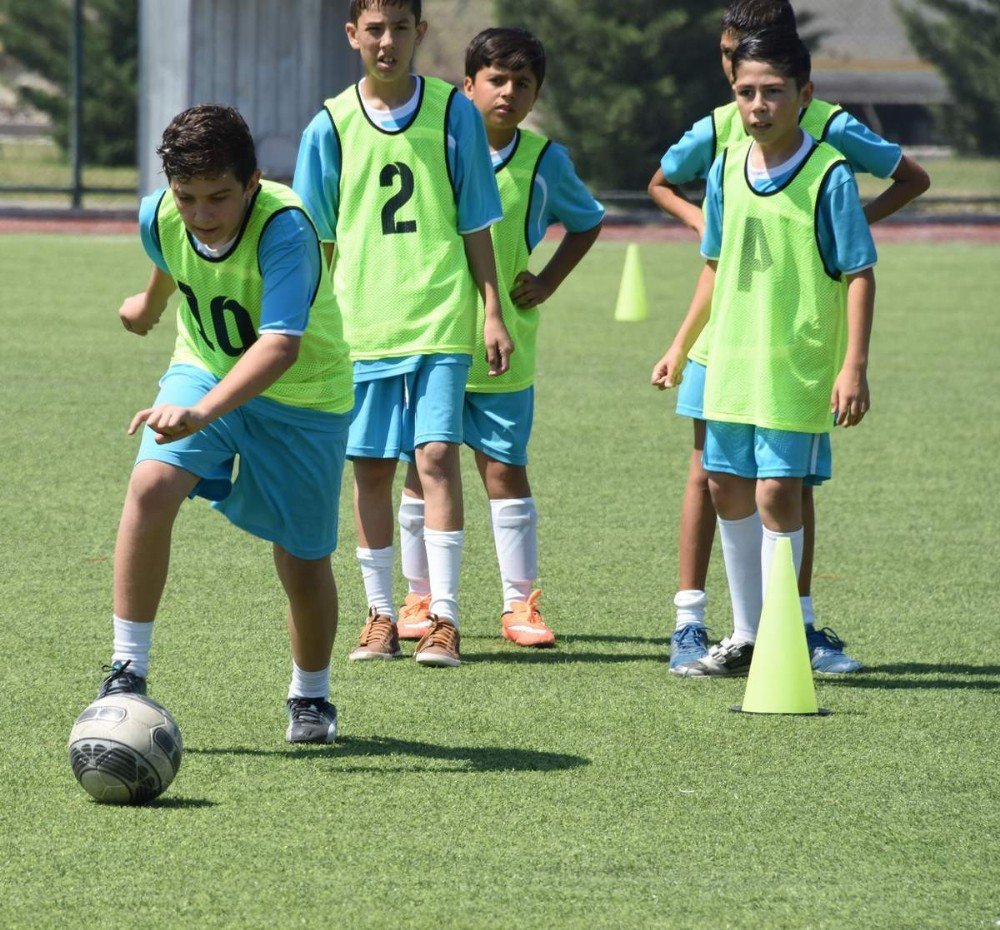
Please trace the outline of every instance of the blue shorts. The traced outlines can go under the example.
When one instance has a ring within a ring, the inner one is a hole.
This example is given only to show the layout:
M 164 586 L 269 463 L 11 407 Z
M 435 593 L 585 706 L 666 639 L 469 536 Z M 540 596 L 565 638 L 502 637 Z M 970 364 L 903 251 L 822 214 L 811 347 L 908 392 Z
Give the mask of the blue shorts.
M 355 403 L 347 448 L 348 458 L 398 459 L 403 452 L 432 441 L 461 444 L 463 440 L 462 415 L 466 383 L 471 360 L 466 364 L 438 361 L 429 356 L 411 373 L 355 383 Z
M 700 420 L 704 420 L 703 409 L 703 404 L 706 370 L 706 366 L 688 358 L 677 393 L 676 414 Z
M 533 423 L 534 386 L 519 391 L 507 393 L 465 393 L 463 424 L 465 443 L 495 460 L 510 465 L 525 466 L 527 462 L 527 447 Z
M 179 467 L 201 478 L 190 495 L 205 497 L 235 525 L 262 539 L 276 543 L 294 556 L 304 559 L 324 558 L 336 549 L 340 492 L 350 415 L 305 410 L 258 397 L 222 416 L 191 436 L 162 445 L 155 443 L 156 432 L 145 426 L 136 462 L 155 460 Z M 164 374 L 155 403 L 193 406 L 218 383 L 217 377 L 191 365 L 174 365 Z M 235 479 L 233 473 L 237 454 L 240 461 Z
M 832 459 L 829 433 L 812 434 L 757 427 L 752 425 L 713 421 L 707 421 L 702 464 L 706 471 L 727 473 L 750 479 L 771 478 L 803 478 L 807 485 L 817 485 L 830 478 L 832 473 Z

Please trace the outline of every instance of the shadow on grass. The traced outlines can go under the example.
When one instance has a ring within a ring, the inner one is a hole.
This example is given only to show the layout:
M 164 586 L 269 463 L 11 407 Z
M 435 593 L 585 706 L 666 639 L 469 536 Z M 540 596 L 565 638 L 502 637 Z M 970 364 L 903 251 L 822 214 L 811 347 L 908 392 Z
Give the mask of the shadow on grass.
M 838 677 L 823 676 L 823 683 L 843 687 L 880 689 L 969 690 L 1000 692 L 1000 666 L 994 665 L 981 666 L 951 663 L 934 664 L 930 663 L 897 663 L 880 665 L 866 666 L 862 675 Z M 940 676 L 955 675 L 970 676 L 965 678 L 930 678 L 926 676 Z M 987 676 L 977 679 L 971 676 Z M 886 675 L 899 677 L 881 677 Z
M 633 636 L 605 635 L 579 634 L 561 634 L 557 633 L 559 646 L 570 645 L 576 643 L 602 643 L 639 644 L 654 647 L 668 647 L 670 642 L 669 637 L 659 637 L 649 638 Z M 463 632 L 462 637 L 463 642 L 470 640 L 486 640 L 496 642 L 503 641 L 499 635 L 487 634 L 467 634 Z
M 462 654 L 462 663 L 554 664 L 600 663 L 613 664 L 633 662 L 669 662 L 668 654 L 644 653 L 584 652 L 572 652 L 558 649 L 528 649 L 511 647 L 494 651 L 482 651 Z
M 304 746 L 278 750 L 242 747 L 197 749 L 191 748 L 185 751 L 192 754 L 214 755 L 278 756 L 288 758 L 313 758 L 320 756 L 338 760 L 358 760 L 402 757 L 464 763 L 461 768 L 423 767 L 409 764 L 396 767 L 346 765 L 337 769 L 344 772 L 383 772 L 454 771 L 464 772 L 533 771 L 555 771 L 572 769 L 590 764 L 590 760 L 582 756 L 506 747 L 460 747 L 383 737 L 344 737 L 334 745 Z
M 191 798 L 168 796 L 162 796 L 142 805 L 143 808 L 187 809 L 208 808 L 218 806 L 218 803 L 207 799 Z

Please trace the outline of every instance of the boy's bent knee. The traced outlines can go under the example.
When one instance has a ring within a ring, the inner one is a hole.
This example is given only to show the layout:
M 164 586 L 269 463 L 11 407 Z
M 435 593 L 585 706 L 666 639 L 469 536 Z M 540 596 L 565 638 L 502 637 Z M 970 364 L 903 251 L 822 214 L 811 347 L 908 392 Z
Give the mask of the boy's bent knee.
M 459 466 L 459 447 L 455 444 L 443 442 L 429 442 L 418 448 L 415 456 L 418 473 L 422 481 L 431 480 L 447 480 L 453 478 L 458 474 Z
M 199 477 L 179 467 L 156 460 L 147 460 L 137 464 L 130 479 L 128 497 L 131 502 L 142 510 L 149 511 L 168 509 L 176 510 L 197 484 Z

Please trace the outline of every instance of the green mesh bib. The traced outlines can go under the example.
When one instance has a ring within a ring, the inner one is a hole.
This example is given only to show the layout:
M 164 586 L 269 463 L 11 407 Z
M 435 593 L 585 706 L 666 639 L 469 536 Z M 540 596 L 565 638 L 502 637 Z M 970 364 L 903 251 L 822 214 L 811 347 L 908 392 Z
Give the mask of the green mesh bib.
M 506 163 L 497 169 L 496 174 L 503 210 L 503 220 L 491 227 L 497 267 L 500 298 L 504 321 L 516 348 L 510 359 L 510 369 L 502 376 L 488 377 L 489 366 L 485 359 L 485 345 L 482 337 L 485 313 L 482 301 L 478 301 L 477 342 L 466 390 L 476 393 L 504 393 L 517 391 L 530 387 L 534 380 L 537 330 L 541 313 L 538 308 L 522 310 L 515 305 L 510 295 L 516 276 L 527 268 L 530 255 L 528 225 L 535 178 L 541 158 L 550 143 L 546 138 L 526 130 L 519 130 L 515 150 Z
M 819 434 L 833 429 L 829 403 L 833 382 L 844 358 L 846 331 L 846 285 L 840 275 L 826 270 L 819 248 L 816 225 L 818 203 L 829 173 L 845 159 L 825 142 L 817 145 L 781 189 L 765 194 L 755 192 L 746 176 L 746 164 L 752 144 L 750 140 L 726 150 L 723 171 L 725 221 L 711 313 L 713 320 L 704 398 L 704 419 Z
M 344 315 L 345 334 L 353 359 L 373 359 L 437 353 L 471 354 L 474 345 L 477 292 L 459 231 L 456 198 L 446 154 L 448 114 L 456 89 L 438 79 L 424 77 L 417 111 L 411 123 L 401 131 L 385 131 L 373 125 L 365 113 L 356 85 L 326 103 L 342 152 L 334 289 Z
M 156 221 L 163 257 L 181 293 L 177 316 L 178 333 L 172 362 L 195 365 L 222 379 L 258 337 L 264 284 L 257 259 L 260 240 L 271 218 L 287 210 L 304 211 L 300 199 L 286 186 L 264 180 L 253 198 L 236 241 L 228 255 L 216 260 L 197 253 L 169 191 L 162 197 L 157 209 Z M 297 361 L 261 395 L 286 405 L 336 413 L 349 412 L 353 406 L 352 374 L 340 316 L 327 272 L 323 270 L 311 308 L 308 327 L 302 337 Z
M 712 113 L 715 142 L 715 158 L 732 145 L 746 141 L 749 137 L 743 125 L 736 101 L 717 108 Z M 824 141 L 833 118 L 842 111 L 842 106 L 814 99 L 802 113 L 799 120 L 801 128 L 818 141 Z M 708 347 L 712 322 L 711 318 L 690 351 L 689 358 L 703 365 L 707 364 Z

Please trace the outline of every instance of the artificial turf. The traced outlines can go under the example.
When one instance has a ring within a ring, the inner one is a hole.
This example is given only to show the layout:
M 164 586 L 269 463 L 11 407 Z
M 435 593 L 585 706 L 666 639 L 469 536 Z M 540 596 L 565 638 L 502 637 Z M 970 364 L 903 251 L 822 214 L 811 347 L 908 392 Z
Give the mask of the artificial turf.
M 267 545 L 238 532 L 201 502 L 185 504 L 175 529 L 172 566 L 154 643 L 150 693 L 169 707 L 185 734 L 186 754 L 178 779 L 160 800 L 142 809 L 94 804 L 73 780 L 64 746 L 73 719 L 92 699 L 110 653 L 111 550 L 136 442 L 124 435 L 131 413 L 150 402 L 172 346 L 172 320 L 141 340 L 123 331 L 114 313 L 122 297 L 145 285 L 147 262 L 129 238 L 0 237 L 2 414 L 1 473 L 0 674 L 0 925 L 15 927 L 149 926 L 462 927 L 986 927 L 1000 921 L 1000 791 L 997 787 L 999 507 L 992 479 L 1000 444 L 999 354 L 994 305 L 1000 282 L 995 246 L 961 244 L 882 246 L 871 373 L 873 410 L 861 427 L 834 436 L 834 480 L 818 492 L 817 612 L 869 667 L 862 676 L 816 682 L 830 718 L 746 717 L 727 712 L 742 697 L 743 682 L 679 680 L 666 673 L 679 505 L 690 447 L 690 427 L 647 379 L 686 307 L 700 265 L 692 245 L 642 246 L 651 310 L 646 322 L 623 324 L 611 320 L 625 246 L 601 242 L 544 310 L 530 475 L 541 516 L 543 607 L 560 638 L 557 651 L 521 651 L 499 638 L 499 590 L 484 494 L 467 459 L 462 669 L 424 670 L 412 663 L 347 663 L 365 610 L 345 480 L 336 568 L 343 610 L 332 675 L 343 735 L 334 747 L 289 747 L 282 740 L 289 662 L 282 599 Z M 710 624 L 720 637 L 732 622 L 719 553 L 710 572 Z

